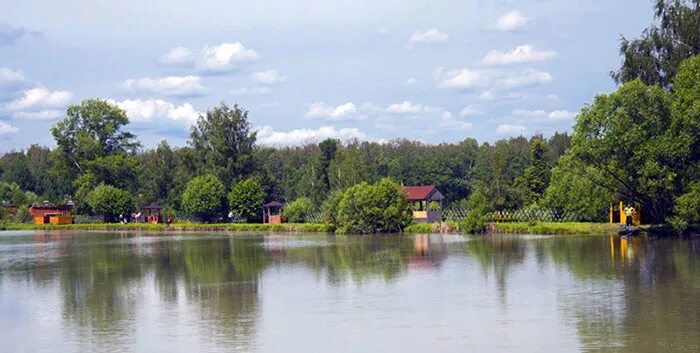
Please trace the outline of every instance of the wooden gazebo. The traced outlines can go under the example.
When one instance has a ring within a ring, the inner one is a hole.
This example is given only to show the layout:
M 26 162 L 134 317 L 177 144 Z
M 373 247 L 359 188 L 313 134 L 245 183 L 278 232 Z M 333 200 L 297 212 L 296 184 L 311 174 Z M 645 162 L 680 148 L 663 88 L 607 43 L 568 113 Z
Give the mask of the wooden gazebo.
M 152 203 L 143 207 L 143 211 L 144 219 L 147 223 L 151 223 L 155 224 L 164 222 L 161 213 L 163 207 L 154 203 Z
M 436 187 L 435 185 L 428 185 L 424 186 L 405 186 L 404 188 L 406 192 L 406 200 L 413 205 L 413 220 L 416 222 L 442 222 L 442 217 L 443 203 L 444 197 Z M 430 204 L 433 202 L 439 202 L 439 209 L 430 210 Z
M 264 209 L 263 212 L 263 223 L 279 224 L 283 223 L 282 216 L 282 209 L 285 204 L 277 201 L 273 201 L 263 205 Z

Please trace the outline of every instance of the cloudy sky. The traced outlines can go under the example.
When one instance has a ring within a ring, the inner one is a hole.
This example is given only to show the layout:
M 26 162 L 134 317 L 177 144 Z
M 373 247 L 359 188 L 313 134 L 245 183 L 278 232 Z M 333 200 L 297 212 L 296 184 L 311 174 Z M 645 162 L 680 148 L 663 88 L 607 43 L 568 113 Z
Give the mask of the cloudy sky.
M 617 44 L 620 35 L 636 36 L 652 21 L 651 1 L 641 0 L 493 0 L 332 0 L 185 1 L 99 0 L 0 0 L 0 151 L 22 148 L 34 143 L 53 146 L 49 128 L 63 114 L 66 106 L 92 96 L 111 100 L 126 110 L 132 123 L 130 127 L 148 148 L 164 137 L 176 145 L 185 144 L 188 128 L 200 113 L 222 101 L 239 104 L 249 111 L 261 143 L 272 145 L 298 144 L 330 137 L 381 140 L 403 137 L 433 143 L 458 141 L 468 137 L 490 142 L 503 137 L 570 130 L 575 113 L 597 93 L 615 89 L 608 72 L 618 66 Z

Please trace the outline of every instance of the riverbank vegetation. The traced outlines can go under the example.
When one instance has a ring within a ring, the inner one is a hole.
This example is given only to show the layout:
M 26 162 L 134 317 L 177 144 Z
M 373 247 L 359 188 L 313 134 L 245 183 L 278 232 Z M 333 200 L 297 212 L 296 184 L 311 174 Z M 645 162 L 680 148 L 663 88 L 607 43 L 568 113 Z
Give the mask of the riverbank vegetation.
M 124 111 L 103 99 L 88 99 L 67 109 L 66 116 L 51 128 L 56 148 L 33 145 L 24 150 L 7 152 L 0 159 L 0 199 L 7 205 L 19 206 L 12 213 L 4 206 L 2 218 L 28 222 L 26 205 L 46 200 L 56 203 L 74 201 L 76 214 L 105 216 L 106 221 L 154 202 L 164 206 L 164 211 L 179 218 L 214 223 L 228 218 L 229 211 L 237 221 L 253 223 L 262 221 L 261 204 L 273 200 L 286 202 L 291 221 L 326 223 L 339 231 L 365 233 L 401 231 L 411 224 L 409 207 L 402 199 L 399 185 L 436 184 L 446 198 L 446 208 L 466 209 L 466 216 L 454 220 L 466 231 L 484 231 L 494 211 L 546 209 L 558 214 L 567 214 L 570 221 L 607 222 L 609 205 L 620 201 L 639 207 L 644 223 L 669 224 L 681 233 L 700 220 L 700 79 L 700 4 L 696 1 L 657 0 L 655 10 L 656 22 L 637 39 L 621 39 L 622 65 L 612 76 L 620 85 L 615 92 L 597 95 L 577 116 L 572 135 L 558 132 L 551 136 L 514 137 L 490 143 L 467 138 L 459 142 L 432 145 L 406 140 L 383 142 L 326 140 L 295 147 L 259 146 L 246 109 L 222 103 L 201 115 L 191 130 L 186 146 L 174 148 L 164 139 L 154 149 L 145 149 L 128 128 L 129 119 Z

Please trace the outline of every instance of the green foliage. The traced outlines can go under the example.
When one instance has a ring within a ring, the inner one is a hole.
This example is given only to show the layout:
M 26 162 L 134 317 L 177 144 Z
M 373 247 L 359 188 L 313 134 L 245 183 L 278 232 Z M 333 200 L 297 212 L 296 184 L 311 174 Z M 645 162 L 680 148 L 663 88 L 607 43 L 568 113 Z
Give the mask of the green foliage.
M 525 168 L 523 175 L 516 178 L 514 182 L 515 187 L 519 189 L 520 197 L 524 206 L 527 206 L 536 203 L 543 195 L 549 183 L 550 179 L 551 169 L 545 155 L 546 151 L 546 144 L 543 140 L 538 138 L 533 141 L 530 145 L 530 165 Z
M 658 23 L 651 26 L 645 30 L 640 38 L 630 40 L 624 37 L 621 38 L 620 47 L 620 53 L 624 58 L 620 69 L 612 73 L 612 77 L 619 83 L 631 81 L 638 79 L 648 85 L 657 84 L 665 88 L 670 88 L 681 64 L 684 60 L 700 53 L 700 37 L 697 32 L 700 25 L 700 0 L 655 0 L 655 11 L 654 16 Z
M 594 180 L 603 179 L 596 169 L 582 164 L 565 154 L 560 160 L 558 166 L 552 170 L 551 182 L 545 193 L 542 203 L 547 208 L 571 212 L 580 215 L 579 221 L 603 221 L 607 219 L 601 216 L 606 214 L 610 203 L 614 201 L 613 192 L 595 183 Z
M 207 175 L 194 178 L 188 183 L 182 197 L 182 205 L 185 211 L 194 216 L 205 221 L 212 221 L 216 217 L 222 215 L 224 209 L 225 189 L 222 183 L 214 175 Z
M 15 222 L 20 223 L 26 224 L 32 222 L 32 217 L 30 212 L 29 211 L 28 207 L 24 206 L 20 206 L 22 207 L 18 207 L 17 212 L 15 216 Z
M 284 207 L 283 212 L 284 217 L 285 221 L 292 223 L 304 223 L 308 221 L 310 216 L 314 209 L 313 203 L 311 199 L 305 197 L 301 197 L 289 203 Z
M 226 185 L 230 185 L 241 178 L 249 177 L 254 171 L 255 164 L 253 151 L 257 133 L 252 130 L 248 117 L 248 112 L 237 105 L 230 107 L 222 102 L 219 106 L 209 110 L 198 118 L 196 125 L 191 128 L 191 143 L 199 159 L 201 171 L 215 175 Z
M 440 211 L 441 207 L 440 208 L 440 203 L 436 201 L 431 201 L 428 205 L 428 210 L 431 211 Z
M 234 184 L 228 194 L 229 209 L 240 218 L 250 221 L 260 218 L 263 203 L 265 195 L 262 187 L 257 180 L 250 178 Z
M 10 183 L 0 182 L 0 202 L 5 201 L 5 202 L 16 206 L 27 205 L 28 203 L 27 194 L 20 188 L 18 184 L 14 183 Z
M 323 203 L 321 207 L 321 213 L 324 221 L 334 225 L 338 223 L 337 217 L 340 203 L 343 198 L 344 194 L 344 190 L 336 190 L 331 193 Z
M 115 220 L 119 214 L 127 214 L 134 209 L 134 203 L 132 195 L 124 190 L 105 184 L 99 184 L 87 197 L 87 202 L 94 213 L 103 215 L 106 221 L 110 222 Z
M 460 223 L 460 227 L 463 232 L 477 233 L 484 231 L 490 219 L 493 210 L 491 205 L 487 198 L 485 191 L 480 187 L 478 187 L 469 198 L 466 205 L 467 207 L 467 214 L 464 220 Z
M 700 223 L 700 182 L 696 181 L 690 185 L 689 190 L 675 199 L 674 211 L 674 215 L 670 217 L 670 222 L 674 229 L 679 232 L 685 232 L 691 225 Z
M 342 233 L 355 233 L 366 234 L 390 232 L 401 232 L 412 220 L 408 204 L 405 199 L 405 192 L 402 186 L 390 179 L 386 178 L 376 183 L 371 185 L 364 182 L 351 187 L 346 190 L 339 206 L 337 219 L 338 223 L 338 230 Z

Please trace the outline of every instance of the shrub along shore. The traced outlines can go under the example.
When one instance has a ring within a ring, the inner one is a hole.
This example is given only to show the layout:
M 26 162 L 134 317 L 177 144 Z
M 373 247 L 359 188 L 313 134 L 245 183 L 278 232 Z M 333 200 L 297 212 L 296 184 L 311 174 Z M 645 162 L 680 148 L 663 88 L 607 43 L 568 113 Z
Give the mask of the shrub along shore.
M 126 224 L 114 223 L 100 223 L 57 225 L 49 225 L 0 223 L 0 230 L 78 230 L 101 231 L 141 231 L 164 232 L 248 232 L 252 231 L 290 233 L 334 233 L 335 229 L 331 224 L 307 223 L 262 224 L 258 223 L 230 223 L 226 224 L 186 223 L 162 224 L 130 223 Z M 491 223 L 489 228 L 492 234 L 562 235 L 605 235 L 618 234 L 618 224 L 574 222 L 508 222 L 506 223 Z M 444 222 L 442 223 L 428 223 L 412 224 L 404 229 L 404 233 L 411 234 L 444 233 L 451 234 L 461 233 L 457 222 Z

